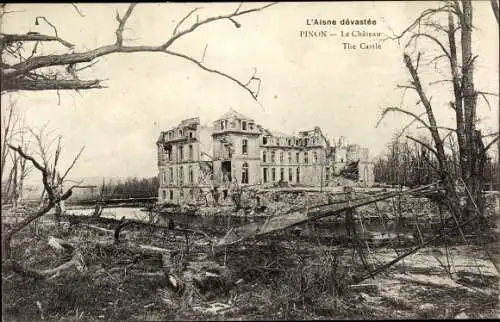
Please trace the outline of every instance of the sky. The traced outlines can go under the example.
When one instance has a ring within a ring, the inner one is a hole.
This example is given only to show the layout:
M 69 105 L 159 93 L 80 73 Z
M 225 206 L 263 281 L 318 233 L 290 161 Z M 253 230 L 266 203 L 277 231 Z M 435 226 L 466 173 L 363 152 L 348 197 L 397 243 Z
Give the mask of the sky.
M 329 138 L 346 137 L 348 142 L 368 147 L 373 158 L 383 152 L 393 134 L 411 119 L 397 114 L 389 115 L 376 127 L 382 108 L 401 105 L 419 115 L 423 110 L 413 93 L 407 93 L 402 101 L 402 90 L 397 88 L 397 84 L 406 84 L 409 78 L 402 59 L 404 46 L 392 40 L 381 42 L 381 49 L 367 50 L 345 50 L 340 32 L 364 31 L 388 34 L 401 32 L 426 8 L 439 6 L 438 2 L 304 2 L 280 3 L 261 11 L 237 18 L 242 28 L 237 28 L 229 21 L 219 21 L 205 26 L 175 42 L 171 49 L 201 58 L 206 45 L 204 64 L 233 76 L 244 82 L 256 71 L 262 82 L 257 103 L 246 91 L 227 79 L 202 70 L 189 61 L 159 53 L 116 54 L 99 58 L 99 63 L 79 74 L 82 79 L 102 79 L 106 88 L 84 91 L 79 94 L 73 91 L 61 92 L 60 99 L 55 91 L 10 93 L 2 95 L 2 105 L 11 98 L 25 115 L 27 124 L 36 129 L 45 124 L 63 137 L 63 164 L 68 164 L 81 147 L 85 146 L 84 153 L 72 173 L 73 177 L 107 176 L 112 177 L 149 177 L 157 174 L 155 142 L 161 131 L 177 125 L 182 119 L 199 116 L 203 123 L 210 123 L 231 108 L 254 119 L 266 128 L 290 134 L 320 126 Z M 60 37 L 75 44 L 76 52 L 115 42 L 115 11 L 124 14 L 128 4 L 88 4 L 77 5 L 84 17 L 79 16 L 70 4 L 8 4 L 9 11 L 1 25 L 2 33 L 38 32 L 52 34 L 52 29 L 44 23 L 35 26 L 35 16 L 45 16 L 57 29 Z M 200 19 L 234 11 L 238 3 L 140 3 L 129 18 L 124 41 L 131 45 L 157 45 L 169 38 L 176 23 L 192 9 L 199 6 L 203 8 L 198 11 Z M 498 93 L 498 26 L 488 1 L 474 1 L 473 51 L 479 55 L 475 71 L 476 86 L 486 92 Z M 453 117 L 447 103 L 450 98 L 449 85 L 443 83 L 439 86 L 429 87 L 439 124 L 452 125 Z M 498 96 L 489 96 L 491 110 L 482 99 L 477 103 L 484 131 L 498 131 Z M 341 26 L 340 19 L 376 19 L 377 25 L 363 26 Z M 442 77 L 429 65 L 421 74 L 425 86 Z M 337 20 L 336 26 L 306 26 L 307 21 L 315 18 Z M 300 31 L 324 31 L 338 36 L 300 38 Z M 66 49 L 58 44 L 44 44 L 43 53 L 64 53 Z M 352 43 L 373 42 L 381 38 L 350 38 Z M 434 53 L 430 42 L 421 42 L 420 47 L 428 54 Z M 263 5 L 258 3 L 244 3 L 242 9 Z M 195 21 L 186 20 L 184 28 Z

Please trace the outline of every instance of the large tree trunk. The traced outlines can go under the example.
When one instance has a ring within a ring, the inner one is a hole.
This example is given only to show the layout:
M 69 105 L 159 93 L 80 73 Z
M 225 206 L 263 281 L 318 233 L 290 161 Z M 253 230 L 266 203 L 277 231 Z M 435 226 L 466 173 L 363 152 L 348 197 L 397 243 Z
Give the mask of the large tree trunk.
M 471 37 L 473 25 L 472 24 L 472 6 L 470 0 L 462 0 L 461 31 L 462 67 L 462 93 L 461 97 L 463 97 L 466 145 L 462 152 L 464 154 L 461 159 L 462 174 L 467 190 L 470 195 L 467 199 L 463 215 L 467 217 L 474 215 L 475 209 L 481 203 L 482 181 L 482 169 L 478 169 L 482 153 L 482 139 L 479 131 L 476 131 L 476 111 L 477 95 L 474 86 L 474 58 L 472 54 L 472 44 Z

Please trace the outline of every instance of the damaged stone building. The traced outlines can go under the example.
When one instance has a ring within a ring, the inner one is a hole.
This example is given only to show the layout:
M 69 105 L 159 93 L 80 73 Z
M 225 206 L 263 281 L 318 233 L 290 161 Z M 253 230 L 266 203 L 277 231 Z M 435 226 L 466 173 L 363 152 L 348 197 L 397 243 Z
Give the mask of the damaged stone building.
M 368 161 L 368 149 L 353 144 L 347 145 L 343 137 L 331 144 L 318 126 L 306 131 L 301 131 L 294 135 L 276 132 L 264 128 L 253 120 L 231 109 L 208 126 L 200 124 L 199 118 L 192 118 L 184 120 L 175 127 L 161 133 L 157 142 L 159 177 L 159 200 L 175 203 L 192 200 L 200 200 L 207 192 L 216 187 L 222 190 L 229 189 L 230 185 L 237 186 L 312 186 L 325 187 L 351 185 L 373 185 L 373 163 Z

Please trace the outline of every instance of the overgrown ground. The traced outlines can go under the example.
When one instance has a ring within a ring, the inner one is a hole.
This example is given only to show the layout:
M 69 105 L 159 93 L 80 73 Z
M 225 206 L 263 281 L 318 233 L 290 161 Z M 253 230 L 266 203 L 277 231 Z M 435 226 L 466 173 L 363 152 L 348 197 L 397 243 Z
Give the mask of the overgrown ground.
M 498 291 L 499 275 L 481 246 L 472 242 L 466 245 L 458 240 L 449 247 L 449 257 L 443 244 L 423 249 L 373 278 L 354 284 L 351 279 L 395 258 L 404 248 L 372 247 L 365 253 L 366 268 L 349 244 L 339 244 L 327 238 L 314 238 L 314 234 L 299 237 L 293 229 L 276 234 L 258 242 L 249 242 L 220 250 L 213 256 L 206 239 L 190 235 L 188 250 L 184 233 L 136 227 L 123 232 L 122 244 L 108 247 L 99 246 L 96 241 L 111 242 L 114 235 L 81 225 L 64 225 L 59 230 L 49 223 L 29 227 L 17 236 L 13 242 L 14 258 L 36 268 L 54 267 L 70 259 L 70 255 L 58 254 L 47 244 L 49 235 L 79 244 L 85 263 L 84 271 L 70 270 L 45 280 L 37 280 L 17 274 L 7 269 L 2 270 L 2 313 L 4 321 L 47 320 L 191 320 L 316 319 L 452 318 L 457 317 L 480 318 L 498 318 Z M 174 251 L 176 273 L 181 281 L 194 272 L 202 272 L 201 282 L 181 291 L 173 289 L 162 267 L 161 255 L 142 253 L 133 253 L 126 247 L 127 241 L 155 246 Z M 493 258 L 500 258 L 497 245 L 489 244 Z M 104 228 L 113 228 L 112 225 L 100 224 Z M 217 230 L 223 235 L 225 226 Z

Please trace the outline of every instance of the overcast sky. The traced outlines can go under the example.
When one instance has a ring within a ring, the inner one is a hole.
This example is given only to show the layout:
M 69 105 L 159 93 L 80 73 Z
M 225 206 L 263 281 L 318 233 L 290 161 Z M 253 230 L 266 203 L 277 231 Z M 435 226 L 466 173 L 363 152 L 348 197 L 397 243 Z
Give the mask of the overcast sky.
M 407 83 L 408 77 L 402 60 L 403 46 L 394 41 L 385 41 L 378 50 L 344 50 L 340 36 L 323 38 L 300 38 L 300 30 L 326 30 L 330 33 L 358 30 L 387 33 L 402 31 L 425 8 L 436 6 L 435 2 L 385 2 L 283 3 L 237 19 L 243 27 L 237 28 L 229 21 L 220 21 L 201 28 L 173 45 L 173 49 L 201 58 L 204 47 L 208 44 L 204 62 L 207 66 L 216 68 L 244 81 L 257 69 L 257 75 L 263 80 L 258 105 L 247 92 L 228 80 L 202 70 L 188 61 L 158 53 L 117 54 L 100 58 L 98 64 L 82 73 L 80 77 L 104 79 L 107 88 L 81 92 L 61 92 L 59 106 L 56 92 L 20 92 L 9 95 L 17 101 L 17 105 L 26 115 L 28 124 L 36 128 L 48 122 L 50 128 L 63 135 L 64 153 L 66 164 L 82 145 L 86 146 L 83 156 L 72 174 L 76 177 L 94 176 L 143 177 L 157 175 L 155 142 L 160 132 L 173 126 L 185 118 L 200 116 L 203 123 L 209 123 L 232 108 L 252 118 L 267 128 L 289 133 L 320 126 L 329 138 L 347 137 L 348 142 L 368 146 L 373 157 L 383 151 L 392 134 L 408 122 L 408 118 L 394 115 L 386 118 L 377 129 L 376 124 L 382 108 L 401 104 L 401 92 L 395 85 Z M 35 16 L 44 16 L 58 28 L 59 36 L 75 44 L 78 51 L 113 43 L 116 29 L 115 11 L 125 12 L 127 4 L 83 4 L 78 6 L 85 16 L 80 18 L 70 4 L 8 4 L 10 13 L 2 23 L 2 33 L 31 32 L 51 33 L 51 28 L 44 24 L 34 25 Z M 185 4 L 138 4 L 130 19 L 125 37 L 129 44 L 157 45 L 169 37 L 178 20 L 196 6 L 204 6 L 199 12 L 200 18 L 231 12 L 237 7 L 237 3 Z M 474 1 L 474 17 L 473 50 L 478 56 L 475 77 L 477 89 L 498 93 L 498 26 L 488 1 Z M 434 90 L 433 101 L 439 122 L 450 125 L 454 118 L 448 107 L 449 92 L 444 85 Z M 376 26 L 306 26 L 306 18 L 333 19 L 376 19 Z M 490 97 L 491 112 L 481 99 L 479 108 L 485 130 L 498 131 L 498 97 Z M 414 94 L 408 94 L 403 106 L 418 113 L 422 111 Z M 66 49 L 54 44 L 46 44 L 43 49 L 45 54 L 54 49 L 62 53 Z M 424 84 L 437 80 L 439 76 L 429 73 L 422 74 Z M 259 3 L 246 3 L 243 8 L 257 7 Z M 421 43 L 426 48 L 431 48 L 430 43 Z M 1 99 L 4 104 L 8 95 Z

